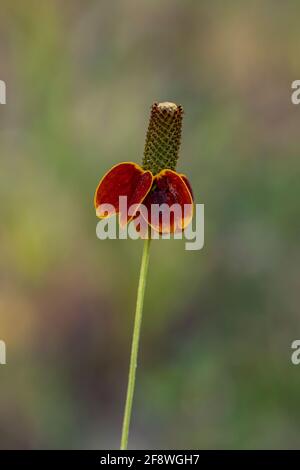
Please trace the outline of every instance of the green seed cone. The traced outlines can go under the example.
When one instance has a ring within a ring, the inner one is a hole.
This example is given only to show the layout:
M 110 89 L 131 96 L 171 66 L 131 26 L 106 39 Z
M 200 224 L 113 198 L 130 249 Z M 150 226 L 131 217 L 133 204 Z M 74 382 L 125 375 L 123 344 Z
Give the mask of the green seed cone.
M 150 119 L 146 139 L 143 162 L 142 165 L 145 170 L 150 170 L 154 175 L 165 169 L 170 169 L 175 170 L 178 158 L 181 136 L 183 111 L 182 107 L 170 102 L 165 102 L 161 103 L 155 103 L 152 105 Z

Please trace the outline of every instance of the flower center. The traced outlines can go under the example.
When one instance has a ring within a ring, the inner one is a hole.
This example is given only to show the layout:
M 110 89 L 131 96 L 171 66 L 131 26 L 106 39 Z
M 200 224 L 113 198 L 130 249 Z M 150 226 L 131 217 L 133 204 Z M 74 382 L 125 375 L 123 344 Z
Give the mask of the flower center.
M 150 119 L 146 139 L 143 162 L 143 169 L 151 171 L 154 175 L 165 169 L 175 170 L 178 158 L 181 136 L 183 111 L 182 107 L 170 102 L 164 102 L 160 103 L 154 103 L 151 108 Z

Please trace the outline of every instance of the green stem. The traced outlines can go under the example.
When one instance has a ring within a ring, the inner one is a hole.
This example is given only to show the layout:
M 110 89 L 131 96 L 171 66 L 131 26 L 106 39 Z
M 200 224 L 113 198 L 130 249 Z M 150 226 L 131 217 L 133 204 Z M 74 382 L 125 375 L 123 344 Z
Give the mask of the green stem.
M 149 261 L 149 252 L 151 239 L 150 236 L 144 241 L 144 243 L 138 287 L 137 294 L 136 309 L 135 313 L 134 326 L 132 341 L 130 363 L 128 381 L 126 400 L 123 421 L 121 443 L 120 450 L 127 450 L 128 441 L 128 437 L 131 417 L 133 397 L 134 393 L 136 371 L 139 342 L 140 333 L 145 289 L 147 273 Z

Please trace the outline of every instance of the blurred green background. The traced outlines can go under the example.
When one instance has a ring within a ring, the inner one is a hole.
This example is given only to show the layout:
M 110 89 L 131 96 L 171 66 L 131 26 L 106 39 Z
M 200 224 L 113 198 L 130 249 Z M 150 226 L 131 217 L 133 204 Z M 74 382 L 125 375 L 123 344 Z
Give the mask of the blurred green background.
M 185 112 L 183 138 L 179 169 L 190 177 L 197 202 L 205 204 L 205 245 L 202 251 L 185 251 L 183 241 L 156 241 L 152 244 L 130 444 L 130 448 L 287 448 L 300 446 L 300 369 L 291 364 L 291 342 L 300 337 L 299 308 L 300 253 L 299 248 L 299 129 L 300 107 L 291 105 L 291 81 L 300 78 L 299 29 L 300 3 L 293 0 L 237 1 L 124 0 L 118 1 L 1 0 L 0 77 L 7 85 L 7 104 L 0 106 L 1 169 L 0 174 L 0 338 L 7 343 L 7 366 L 0 366 L 0 448 L 118 448 L 126 386 L 135 299 L 142 241 L 100 241 L 95 236 L 96 222 L 92 196 L 100 178 L 112 165 L 122 161 L 141 161 L 151 102 L 171 100 L 183 105 Z

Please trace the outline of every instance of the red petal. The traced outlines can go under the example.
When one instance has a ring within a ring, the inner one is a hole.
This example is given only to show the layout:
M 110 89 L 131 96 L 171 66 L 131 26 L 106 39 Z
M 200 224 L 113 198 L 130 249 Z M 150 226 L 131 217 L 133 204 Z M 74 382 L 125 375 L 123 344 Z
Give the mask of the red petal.
M 116 213 L 120 213 L 120 222 L 125 223 L 132 219 L 133 215 L 129 216 L 127 212 L 121 213 L 122 209 L 119 205 L 119 196 L 127 196 L 127 208 L 134 204 L 141 204 L 151 188 L 153 179 L 152 173 L 149 171 L 145 171 L 137 164 L 130 162 L 125 162 L 116 165 L 107 172 L 101 180 L 95 192 L 94 203 L 97 216 L 100 218 L 108 217 Z M 102 206 L 105 204 L 111 205 L 109 207 Z
M 180 174 L 180 175 L 187 187 L 192 197 L 192 198 L 194 202 L 194 196 L 193 191 L 191 187 L 191 185 L 188 179 L 185 174 Z
M 147 208 L 148 214 L 148 222 L 153 228 L 161 233 L 173 233 L 183 230 L 191 221 L 193 214 L 193 201 L 191 193 L 186 183 L 181 176 L 181 175 L 172 170 L 167 169 L 162 171 L 154 177 L 153 185 L 152 189 L 145 199 L 143 203 Z M 168 211 L 171 217 L 167 217 L 168 214 L 162 210 L 158 215 L 151 214 L 151 207 L 154 204 L 158 205 L 165 204 L 170 208 L 173 204 L 177 204 L 178 213 L 175 211 Z

